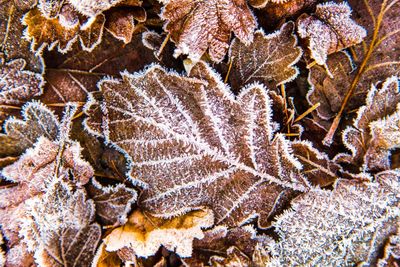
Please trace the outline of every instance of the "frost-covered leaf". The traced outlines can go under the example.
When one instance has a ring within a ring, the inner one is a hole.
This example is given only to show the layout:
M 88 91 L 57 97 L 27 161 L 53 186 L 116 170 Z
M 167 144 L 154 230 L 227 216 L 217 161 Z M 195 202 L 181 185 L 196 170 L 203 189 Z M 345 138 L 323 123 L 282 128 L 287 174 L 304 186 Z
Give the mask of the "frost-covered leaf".
M 93 22 L 88 25 L 84 24 L 82 25 L 78 23 L 72 27 L 64 27 L 57 18 L 51 19 L 47 18 L 36 8 L 26 14 L 23 19 L 23 24 L 27 26 L 25 34 L 26 38 L 31 41 L 31 49 L 35 51 L 41 51 L 46 47 L 50 50 L 55 48 L 62 53 L 65 53 L 70 50 L 73 44 L 79 40 L 79 42 L 83 50 L 88 51 L 92 51 L 101 41 L 103 33 L 105 18 L 102 14 L 96 17 Z
M 250 5 L 257 8 L 264 8 L 267 4 L 271 3 L 280 4 L 286 3 L 292 1 L 290 0 L 249 0 Z
M 103 224 L 108 225 L 116 225 L 125 224 L 127 220 L 128 214 L 131 209 L 131 205 L 135 202 L 137 198 L 137 194 L 135 190 L 128 188 L 123 184 L 119 184 L 114 186 L 104 186 L 95 180 L 92 180 L 92 182 L 89 186 L 88 191 L 90 198 L 94 201 L 96 208 L 96 214 L 100 219 Z
M 30 100 L 34 97 L 42 94 L 42 88 L 44 83 L 42 75 L 40 74 L 25 70 L 26 62 L 24 59 L 17 59 L 7 62 L 6 63 L 0 52 L 0 106 L 1 104 L 0 113 L 0 119 L 4 119 L 7 115 L 7 106 L 18 107 Z
M 2 248 L 0 248 L 0 266 L 3 267 L 5 264 L 5 259 L 6 261 L 5 254 Z M 3 237 L 0 231 L 0 246 L 2 246 L 4 244 Z
M 232 31 L 238 39 L 247 45 L 253 41 L 253 32 L 256 27 L 256 21 L 246 2 L 247 1 L 229 0 L 168 0 L 161 15 L 166 21 L 165 29 L 171 33 L 171 38 L 176 44 L 177 48 L 175 52 L 176 55 L 187 54 L 191 60 L 197 62 L 200 58 L 207 50 L 212 60 L 218 62 L 223 59 L 229 47 L 230 35 Z
M 232 250 L 243 257 L 240 257 L 249 264 L 251 260 L 252 254 L 256 251 L 258 244 L 263 244 L 269 241 L 269 238 L 262 236 L 257 236 L 256 231 L 253 227 L 249 226 L 228 229 L 226 226 L 218 226 L 210 230 L 204 231 L 204 238 L 194 240 L 193 245 L 193 253 L 192 257 L 183 259 L 182 260 L 185 266 L 208 266 L 218 262 L 231 261 L 233 257 L 236 253 L 232 253 Z M 247 266 L 244 262 L 242 266 Z
M 87 200 L 84 189 L 76 189 L 74 192 L 67 183 L 58 181 L 52 184 L 49 189 L 43 197 L 32 200 L 28 203 L 28 218 L 23 224 L 21 233 L 24 237 L 24 241 L 29 245 L 29 249 L 35 253 L 35 261 L 41 266 L 56 267 L 89 266 L 94 256 L 99 241 L 101 237 L 101 228 L 97 223 L 93 223 L 95 215 L 95 206 L 93 200 Z
M 192 244 L 194 239 L 200 239 L 204 237 L 202 229 L 213 226 L 214 217 L 211 210 L 204 210 L 192 211 L 182 216 L 170 219 L 163 219 L 155 217 L 137 210 L 129 216 L 128 222 L 124 225 L 113 230 L 104 240 L 107 251 L 117 251 L 124 248 L 131 248 L 138 257 L 147 257 L 155 254 L 161 245 L 171 251 L 174 251 L 182 257 L 189 257 L 192 253 Z
M 365 29 L 358 25 L 350 18 L 351 14 L 351 9 L 347 2 L 339 3 L 330 2 L 318 5 L 315 12 L 312 16 L 304 15 L 298 19 L 298 32 L 301 38 L 307 38 L 309 43 L 309 48 L 311 53 L 311 57 L 320 65 L 325 65 L 328 55 L 359 43 L 363 41 L 367 34 Z
M 122 260 L 121 260 L 116 252 L 109 252 L 107 251 L 104 243 L 101 243 L 95 255 L 91 266 L 94 267 L 120 267 L 122 263 Z
M 312 143 L 307 141 L 295 141 L 291 143 L 291 147 L 293 151 L 293 153 L 299 160 L 303 165 L 303 171 L 309 181 L 316 185 L 323 187 L 332 184 L 339 176 L 340 166 L 332 160 L 324 153 L 320 151 L 313 147 Z
M 12 156 L 16 156 L 24 152 L 27 148 L 31 147 L 35 144 L 39 137 L 43 136 L 50 140 L 56 140 L 59 124 L 58 120 L 53 113 L 43 105 L 37 102 L 30 102 L 23 106 L 22 113 L 23 120 L 12 118 L 8 119 L 4 124 L 4 134 L 0 134 L 0 157 Z
M 351 155 L 344 154 L 338 155 L 337 160 L 352 163 L 357 166 L 362 166 L 363 169 L 376 170 L 383 170 L 390 169 L 390 159 L 391 150 L 400 147 L 400 93 L 398 77 L 393 76 L 389 78 L 380 86 L 372 85 L 367 97 L 366 104 L 358 110 L 357 117 L 353 123 L 353 125 L 348 127 L 343 133 L 343 141 L 347 148 L 351 151 Z
M 232 63 L 232 69 L 230 75 L 230 83 L 234 89 L 238 89 L 247 84 L 257 81 L 262 82 L 272 88 L 278 85 L 283 84 L 292 80 L 298 75 L 298 69 L 294 66 L 299 60 L 302 54 L 301 48 L 297 46 L 297 39 L 293 32 L 295 25 L 291 22 L 283 25 L 277 32 L 267 35 L 261 30 L 256 31 L 254 35 L 254 41 L 249 45 L 242 44 L 238 39 L 234 39 L 231 45 L 229 53 L 229 58 Z
M 400 226 L 399 224 L 397 228 L 398 230 L 397 234 L 394 235 L 389 238 L 387 243 L 385 246 L 383 256 L 382 258 L 378 260 L 377 266 L 382 267 L 387 267 L 396 266 L 396 261 L 400 260 Z
M 22 25 L 21 20 L 26 11 L 24 9 L 20 9 L 16 3 L 26 3 L 31 1 L 21 1 L 5 0 L 0 2 L 0 52 L 5 54 L 6 61 L 10 61 L 14 59 L 22 59 L 26 61 L 26 69 L 39 73 L 43 72 L 43 58 L 39 55 L 35 55 L 30 49 L 30 43 L 23 38 L 23 32 L 25 27 Z
M 300 265 L 313 266 L 352 266 L 363 263 L 369 266 L 375 266 L 381 250 L 389 237 L 397 233 L 400 214 L 399 196 L 400 182 L 400 173 L 396 171 L 388 171 L 377 175 L 374 182 L 340 179 L 335 183 L 333 191 L 318 189 L 307 192 L 292 201 L 292 208 L 279 217 L 274 224 L 281 239 L 276 245 L 271 246 L 275 260 L 282 266 Z
M 265 88 L 257 84 L 247 87 L 236 99 L 212 69 L 200 61 L 192 70 L 191 75 L 197 78 L 189 78 L 166 72 L 162 67 L 154 66 L 139 74 L 122 73 L 122 81 L 105 79 L 99 85 L 103 98 L 102 104 L 103 122 L 96 121 L 97 116 L 89 118 L 85 124 L 98 126 L 90 131 L 99 130 L 99 125 L 103 125 L 103 133 L 107 141 L 123 150 L 131 160 L 131 177 L 135 183 L 143 184 L 146 188 L 141 195 L 139 205 L 154 214 L 164 217 L 178 215 L 193 209 L 208 206 L 213 209 L 218 223 L 226 223 L 230 225 L 238 225 L 259 215 L 259 224 L 265 227 L 268 223 L 268 218 L 280 203 L 287 201 L 286 196 L 294 191 L 308 191 L 309 184 L 300 173 L 301 165 L 291 154 L 288 141 L 280 134 L 273 135 L 277 125 L 271 120 L 271 101 Z
M 118 4 L 119 3 L 125 1 L 123 0 L 69 0 L 69 4 L 70 2 L 74 8 L 80 12 L 80 13 L 89 17 L 94 17 L 98 15 L 102 12 Z M 140 2 L 138 1 L 133 1 L 136 2 Z

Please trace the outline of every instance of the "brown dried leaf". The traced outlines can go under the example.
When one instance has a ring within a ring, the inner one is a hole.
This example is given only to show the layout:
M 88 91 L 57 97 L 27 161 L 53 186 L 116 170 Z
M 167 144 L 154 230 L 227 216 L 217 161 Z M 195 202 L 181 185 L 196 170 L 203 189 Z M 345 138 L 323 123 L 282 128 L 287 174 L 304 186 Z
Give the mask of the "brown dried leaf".
M 143 8 L 139 7 L 134 9 L 117 9 L 110 12 L 107 16 L 105 27 L 114 37 L 122 41 L 126 44 L 130 43 L 132 39 L 134 33 L 136 29 L 135 24 L 135 20 L 143 23 L 146 19 L 146 12 Z
M 42 75 L 40 74 L 25 70 L 26 61 L 23 59 L 17 59 L 7 62 L 4 59 L 0 53 L 0 120 L 5 118 L 8 113 L 8 107 L 18 107 L 32 99 L 34 97 L 43 94 L 42 88 L 44 84 Z
M 135 202 L 137 198 L 137 194 L 135 190 L 128 188 L 123 184 L 119 184 L 114 186 L 104 186 L 100 184 L 100 183 L 93 179 L 88 189 L 88 193 L 90 197 L 94 202 L 96 209 L 96 215 L 100 218 L 100 222 L 106 225 L 111 225 L 115 226 L 125 224 L 128 218 L 128 214 L 131 209 L 131 205 Z
M 48 19 L 36 8 L 26 14 L 23 19 L 23 24 L 27 26 L 25 37 L 31 41 L 31 49 L 39 53 L 46 47 L 51 50 L 57 47 L 58 52 L 65 53 L 71 49 L 73 44 L 79 40 L 79 42 L 83 50 L 88 51 L 92 51 L 101 41 L 105 21 L 105 17 L 102 14 L 96 17 L 92 23 L 82 24 L 84 25 L 77 24 L 70 28 L 64 27 L 57 18 L 53 19 Z
M 0 2 L 0 53 L 5 53 L 6 61 L 10 61 L 14 59 L 22 59 L 26 61 L 26 69 L 35 72 L 43 73 L 43 58 L 39 55 L 35 55 L 30 49 L 30 43 L 23 38 L 24 27 L 21 22 L 21 20 L 25 12 L 18 8 L 18 5 L 25 3 L 25 1 L 19 1 L 5 0 Z M 16 6 L 15 1 L 19 4 Z
M 86 125 L 95 125 L 94 131 L 99 129 L 99 125 L 103 125 L 103 133 L 107 141 L 120 148 L 131 160 L 131 177 L 135 183 L 145 184 L 146 190 L 141 194 L 140 205 L 152 213 L 164 217 L 178 215 L 188 211 L 206 206 L 211 207 L 215 213 L 218 224 L 239 225 L 259 215 L 259 224 L 264 227 L 268 224 L 268 218 L 290 192 L 308 190 L 309 184 L 299 172 L 301 165 L 290 153 L 288 141 L 280 134 L 275 134 L 275 123 L 271 121 L 271 101 L 264 87 L 256 84 L 245 89 L 236 99 L 211 68 L 200 61 L 190 74 L 199 79 L 186 78 L 167 71 L 156 65 L 139 74 L 122 73 L 123 81 L 104 79 L 99 85 L 104 98 L 102 102 L 103 122 L 96 121 L 97 116 L 88 118 Z
M 60 54 L 55 52 L 48 53 L 49 59 L 45 76 L 46 85 L 44 94 L 40 98 L 42 102 L 47 103 L 85 102 L 89 92 L 97 90 L 96 83 L 104 77 L 119 77 L 119 73 L 121 69 L 126 69 L 129 71 L 138 71 L 147 65 L 156 60 L 154 56 L 142 45 L 140 35 L 135 35 L 131 43 L 126 45 L 122 42 L 117 40 L 108 33 L 105 32 L 102 42 L 92 52 L 82 51 L 76 43 L 68 54 L 60 56 Z
M 378 89 L 376 85 L 372 85 L 366 100 L 366 105 L 361 107 L 358 111 L 357 116 L 352 126 L 349 126 L 343 133 L 343 142 L 351 152 L 351 155 L 341 154 L 337 156 L 337 160 L 351 163 L 364 169 L 373 171 L 390 169 L 390 155 L 392 149 L 400 147 L 400 93 L 398 76 L 389 78 Z
M 398 196 L 400 192 L 400 171 L 388 171 L 377 175 L 374 182 L 358 180 L 349 180 L 339 179 L 335 184 L 333 191 L 317 189 L 308 192 L 295 199 L 292 203 L 292 208 L 279 217 L 274 224 L 281 239 L 278 244 L 271 246 L 274 266 L 289 266 L 294 264 L 316 266 L 352 266 L 362 264 L 375 267 L 382 248 L 389 237 L 397 233 L 400 214 L 400 205 Z
M 52 112 L 43 105 L 37 102 L 30 102 L 23 107 L 22 112 L 22 116 L 25 120 L 21 120 L 13 118 L 8 119 L 4 124 L 4 134 L 0 134 L 0 157 L 13 156 L 17 156 L 24 152 L 27 148 L 31 147 L 35 144 L 39 137 L 43 136 L 51 141 L 56 140 L 59 124 L 58 120 Z
M 93 267 L 120 267 L 123 262 L 121 260 L 116 252 L 109 252 L 107 251 L 104 243 L 101 243 L 101 244 L 98 249 L 91 265 Z
M 72 190 L 69 184 L 59 181 L 50 186 L 50 187 L 43 197 L 35 199 L 28 204 L 28 218 L 23 224 L 22 234 L 26 243 L 30 246 L 30 250 L 34 252 L 36 261 L 40 266 L 49 267 L 89 266 L 94 256 L 96 249 L 101 237 L 101 228 L 97 223 L 93 223 L 95 215 L 95 206 L 92 200 L 87 200 L 85 192 L 83 189 Z
M 350 18 L 351 14 L 351 9 L 347 2 L 337 4 L 333 2 L 326 3 L 317 5 L 315 13 L 311 16 L 305 14 L 298 19 L 298 32 L 301 38 L 307 38 L 312 58 L 320 65 L 325 65 L 328 55 L 359 43 L 363 41 L 367 34 L 365 29 L 358 25 Z
M 251 5 L 256 8 L 264 8 L 267 4 L 272 3 L 279 4 L 288 3 L 289 3 L 293 0 L 249 0 L 250 5 Z
M 313 147 L 312 143 L 307 141 L 292 141 L 291 146 L 293 153 L 299 160 L 303 165 L 303 173 L 306 175 L 307 179 L 315 185 L 319 185 L 320 187 L 324 187 L 332 184 L 339 176 L 339 172 L 341 169 L 341 167 L 329 158 L 325 153 L 321 152 Z
M 202 228 L 207 228 L 213 225 L 214 218 L 211 210 L 200 210 L 190 212 L 182 216 L 171 219 L 161 219 L 136 210 L 130 216 L 126 224 L 113 230 L 104 240 L 106 246 L 106 250 L 111 252 L 126 248 L 132 249 L 138 257 L 147 257 L 155 254 L 161 245 L 171 251 L 174 251 L 182 257 L 189 257 L 192 253 L 192 243 L 195 238 L 200 239 L 204 237 Z
M 69 3 L 77 10 L 82 14 L 87 16 L 90 17 L 95 17 L 104 11 L 109 9 L 114 6 L 124 1 L 125 0 L 69 0 Z M 135 1 L 138 2 L 140 1 Z
M 382 258 L 378 260 L 377 266 L 382 267 L 396 267 L 397 263 L 396 264 L 396 260 L 398 261 L 400 258 L 400 225 L 397 226 L 398 231 L 397 234 L 391 236 L 388 241 L 384 248 L 384 254 Z
M 261 30 L 256 31 L 254 35 L 254 41 L 249 45 L 242 44 L 238 39 L 234 39 L 231 45 L 229 53 L 229 58 L 232 63 L 232 69 L 230 75 L 230 84 L 236 90 L 247 84 L 257 81 L 260 81 L 272 88 L 290 81 L 294 79 L 298 74 L 298 69 L 294 65 L 300 60 L 302 53 L 301 48 L 297 46 L 297 39 L 293 32 L 294 28 L 294 24 L 290 22 L 283 25 L 277 32 L 267 35 Z
M 183 54 L 187 54 L 191 60 L 197 62 L 207 50 L 210 56 L 213 61 L 219 62 L 224 58 L 229 46 L 230 33 L 233 32 L 240 41 L 248 45 L 253 41 L 253 32 L 256 27 L 256 21 L 246 2 L 242 0 L 202 0 L 198 1 L 192 0 L 168 0 L 161 15 L 166 21 L 165 29 L 171 34 L 172 40 L 176 43 L 177 47 L 175 51 L 176 56 Z

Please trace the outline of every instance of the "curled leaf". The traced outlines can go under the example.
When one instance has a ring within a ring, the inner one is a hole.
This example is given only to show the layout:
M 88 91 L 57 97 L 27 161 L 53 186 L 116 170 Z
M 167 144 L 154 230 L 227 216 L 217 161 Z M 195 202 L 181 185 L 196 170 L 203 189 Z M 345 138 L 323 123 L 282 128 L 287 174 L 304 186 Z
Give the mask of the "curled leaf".
M 104 240 L 107 251 L 117 251 L 125 247 L 131 249 L 139 257 L 147 257 L 155 254 L 161 245 L 183 257 L 189 257 L 192 253 L 192 243 L 195 238 L 200 239 L 204 237 L 202 228 L 207 228 L 213 225 L 214 219 L 211 210 L 202 210 L 190 212 L 182 216 L 170 219 L 161 219 L 136 210 L 130 216 L 126 224 L 113 230 Z
M 351 151 L 352 155 L 341 154 L 337 156 L 337 160 L 352 163 L 357 166 L 363 166 L 362 169 L 377 170 L 385 170 L 390 169 L 390 159 L 391 150 L 400 146 L 400 138 L 399 134 L 400 130 L 400 94 L 398 77 L 394 77 L 388 78 L 379 88 L 375 85 L 372 85 L 367 97 L 366 105 L 361 107 L 358 111 L 357 116 L 352 126 L 347 127 L 343 134 L 343 141 L 347 148 Z
M 351 14 L 351 9 L 347 2 L 337 4 L 332 2 L 317 5 L 316 12 L 312 16 L 306 15 L 299 18 L 298 23 L 298 32 L 301 38 L 307 38 L 309 42 L 309 48 L 311 53 L 311 57 L 320 65 L 325 65 L 327 59 L 327 55 L 337 52 L 343 49 L 359 43 L 366 37 L 366 30 L 357 24 L 350 18 Z
M 252 13 L 247 5 L 246 1 L 228 0 L 203 0 L 199 1 L 191 0 L 168 0 L 161 15 L 166 21 L 165 29 L 171 34 L 172 40 L 176 43 L 177 47 L 175 53 L 177 56 L 181 54 L 187 54 L 191 60 L 197 62 L 206 51 L 208 50 L 210 56 L 213 61 L 220 62 L 224 57 L 229 47 L 230 34 L 232 31 L 241 42 L 248 44 L 253 41 L 253 32 L 256 27 L 256 22 Z

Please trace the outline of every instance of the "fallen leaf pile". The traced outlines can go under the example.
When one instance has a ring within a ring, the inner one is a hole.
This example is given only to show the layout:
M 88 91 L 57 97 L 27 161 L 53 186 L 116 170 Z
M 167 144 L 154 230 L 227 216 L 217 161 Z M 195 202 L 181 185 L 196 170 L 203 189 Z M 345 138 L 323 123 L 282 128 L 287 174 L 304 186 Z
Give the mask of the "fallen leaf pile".
M 0 184 L 0 267 L 43 267 L 198 266 L 379 266 L 400 267 L 400 30 L 400 0 L 104 0 L 2 0 L 0 4 Z

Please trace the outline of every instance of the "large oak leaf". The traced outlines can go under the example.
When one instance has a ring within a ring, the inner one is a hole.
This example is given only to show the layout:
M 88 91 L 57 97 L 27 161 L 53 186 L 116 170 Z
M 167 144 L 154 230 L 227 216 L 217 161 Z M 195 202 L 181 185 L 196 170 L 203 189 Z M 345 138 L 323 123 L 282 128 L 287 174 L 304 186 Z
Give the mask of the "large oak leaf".
M 172 40 L 177 44 L 176 55 L 184 54 L 188 54 L 190 59 L 197 62 L 208 49 L 211 60 L 219 62 L 223 59 L 229 47 L 230 33 L 233 32 L 243 43 L 248 44 L 253 41 L 253 32 L 256 27 L 256 21 L 246 2 L 242 0 L 203 0 L 199 1 L 191 0 L 168 0 L 161 15 L 167 22 L 165 26 L 166 30 L 171 33 Z
M 90 117 L 86 122 L 86 126 L 102 124 L 106 140 L 125 152 L 131 161 L 131 176 L 135 183 L 143 184 L 147 188 L 141 195 L 139 204 L 154 214 L 165 217 L 176 215 L 205 206 L 211 207 L 215 212 L 217 223 L 226 223 L 230 225 L 238 225 L 258 215 L 260 225 L 265 226 L 271 213 L 284 201 L 290 192 L 308 190 L 309 184 L 299 172 L 301 164 L 291 155 L 288 142 L 281 134 L 273 135 L 277 125 L 271 120 L 271 101 L 265 88 L 257 83 L 245 88 L 236 99 L 212 69 L 203 63 L 198 63 L 190 73 L 197 78 L 189 78 L 166 72 L 163 68 L 156 65 L 139 74 L 122 73 L 123 80 L 107 79 L 98 84 L 103 95 L 102 105 L 103 122 L 95 122 L 97 116 Z M 91 131 L 100 130 L 96 125 Z

